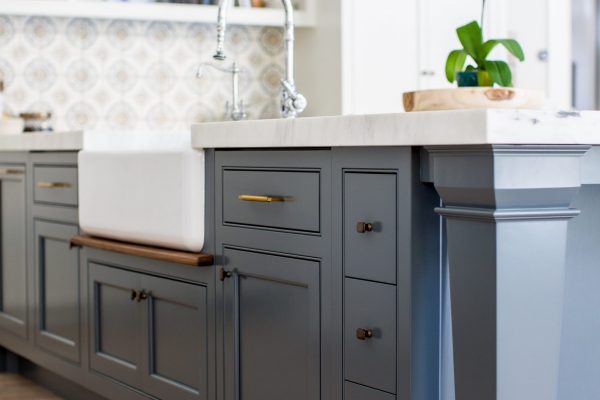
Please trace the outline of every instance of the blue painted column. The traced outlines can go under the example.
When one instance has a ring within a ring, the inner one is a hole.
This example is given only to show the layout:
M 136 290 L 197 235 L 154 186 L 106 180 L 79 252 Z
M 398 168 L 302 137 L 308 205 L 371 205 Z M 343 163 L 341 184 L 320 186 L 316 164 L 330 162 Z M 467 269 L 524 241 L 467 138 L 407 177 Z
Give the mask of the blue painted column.
M 452 325 L 456 400 L 557 400 L 560 350 L 568 221 L 580 213 L 569 205 L 581 186 L 581 159 L 590 146 L 449 146 L 428 148 L 434 184 L 445 205 L 437 210 L 447 221 L 448 253 L 452 310 Z

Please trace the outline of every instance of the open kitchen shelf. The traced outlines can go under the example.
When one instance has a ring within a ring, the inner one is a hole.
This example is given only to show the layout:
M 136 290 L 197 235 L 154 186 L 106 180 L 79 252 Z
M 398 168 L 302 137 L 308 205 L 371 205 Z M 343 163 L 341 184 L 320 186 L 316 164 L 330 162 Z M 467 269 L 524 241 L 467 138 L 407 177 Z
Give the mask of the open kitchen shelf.
M 108 2 L 89 0 L 0 0 L 0 15 L 40 15 L 60 17 L 73 17 L 111 19 L 146 20 L 181 22 L 193 22 L 216 23 L 218 7 L 213 5 L 180 4 L 172 3 L 144 3 Z M 269 26 L 282 26 L 284 19 L 283 9 L 273 8 L 247 8 L 233 7 L 228 14 L 229 24 L 240 25 Z M 314 0 L 306 0 L 304 9 L 296 11 L 295 16 L 297 26 L 302 27 L 314 26 L 315 22 L 313 9 Z

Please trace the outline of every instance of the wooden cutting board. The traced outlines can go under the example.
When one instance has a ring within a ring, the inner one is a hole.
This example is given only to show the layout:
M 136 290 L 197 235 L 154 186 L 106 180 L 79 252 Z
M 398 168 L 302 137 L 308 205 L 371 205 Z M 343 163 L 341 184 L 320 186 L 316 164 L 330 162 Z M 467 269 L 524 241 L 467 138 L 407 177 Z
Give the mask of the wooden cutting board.
M 466 88 L 440 89 L 419 91 L 404 93 L 403 97 L 404 107 L 407 112 L 424 111 L 456 110 L 467 109 L 488 109 L 493 108 L 516 109 L 542 109 L 545 102 L 545 97 L 543 92 L 534 90 L 511 88 L 470 87 Z

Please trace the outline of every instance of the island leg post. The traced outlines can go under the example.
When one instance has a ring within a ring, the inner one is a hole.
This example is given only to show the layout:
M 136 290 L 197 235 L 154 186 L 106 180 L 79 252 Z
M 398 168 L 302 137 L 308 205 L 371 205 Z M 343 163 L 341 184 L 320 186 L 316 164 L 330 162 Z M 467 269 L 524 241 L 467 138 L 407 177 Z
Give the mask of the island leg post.
M 589 146 L 504 146 L 432 147 L 427 149 L 432 163 L 434 184 L 445 205 L 436 211 L 447 219 L 447 236 L 452 314 L 456 400 L 557 400 L 563 294 L 568 221 L 580 213 L 570 208 L 571 200 L 580 188 L 580 161 Z

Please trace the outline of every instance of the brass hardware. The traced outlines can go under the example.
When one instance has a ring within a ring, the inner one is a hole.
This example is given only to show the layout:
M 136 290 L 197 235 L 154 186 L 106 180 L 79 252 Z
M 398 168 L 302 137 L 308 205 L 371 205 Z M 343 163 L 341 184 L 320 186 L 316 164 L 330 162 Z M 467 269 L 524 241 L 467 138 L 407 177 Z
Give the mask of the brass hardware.
M 38 182 L 37 184 L 37 188 L 44 189 L 49 189 L 66 188 L 70 188 L 73 186 L 69 183 L 57 182 Z
M 19 175 L 23 175 L 24 173 L 24 171 L 23 170 L 13 169 L 0 169 L 0 176 L 6 176 Z
M 142 290 L 139 294 L 137 301 L 140 302 L 143 300 L 144 300 L 148 299 L 149 295 L 146 291 Z
M 224 279 L 230 278 L 233 276 L 232 272 L 228 271 L 224 271 L 226 270 L 223 268 L 221 268 L 219 272 L 219 277 L 220 281 L 224 282 L 226 280 Z
M 145 290 L 140 291 L 133 289 L 131 289 L 131 301 L 137 301 L 138 303 L 142 301 L 142 300 L 146 300 L 148 297 L 148 293 L 144 291 Z
M 373 337 L 373 330 L 369 329 L 358 328 L 356 331 L 356 338 L 363 341 L 365 340 Z
M 248 195 L 240 195 L 238 198 L 239 200 L 249 202 L 273 203 L 276 202 L 284 202 L 287 200 L 283 197 L 279 196 L 270 196 Z
M 356 226 L 356 228 L 357 232 L 363 234 L 361 233 L 372 232 L 374 228 L 374 227 L 372 223 L 358 222 Z

